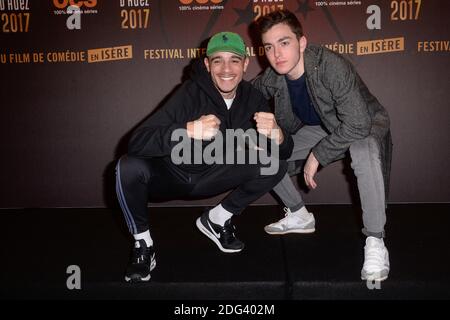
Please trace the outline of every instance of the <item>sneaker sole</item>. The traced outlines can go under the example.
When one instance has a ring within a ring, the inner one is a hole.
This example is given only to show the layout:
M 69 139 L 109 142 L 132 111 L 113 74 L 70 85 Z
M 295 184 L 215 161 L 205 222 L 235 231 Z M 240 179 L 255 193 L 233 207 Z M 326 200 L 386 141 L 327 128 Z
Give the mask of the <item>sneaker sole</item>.
M 196 221 L 196 225 L 199 230 L 216 244 L 221 251 L 227 253 L 236 253 L 242 251 L 242 249 L 229 249 L 223 248 L 219 241 L 209 230 L 205 228 L 201 222 L 201 218 L 199 216 Z
M 128 282 L 136 283 L 139 282 L 146 282 L 150 280 L 151 278 L 151 276 L 149 272 L 149 274 L 147 277 L 141 278 L 137 278 L 139 277 L 132 278 L 125 276 L 125 281 Z M 153 259 L 153 260 L 150 266 L 150 272 L 156 267 L 156 259 Z
M 146 277 L 142 278 L 132 278 L 125 276 L 125 281 L 127 282 L 136 283 L 141 282 L 145 282 L 149 281 L 151 277 L 150 274 Z
M 311 229 L 297 229 L 282 231 L 271 231 L 265 230 L 266 233 L 273 235 L 282 235 L 292 233 L 303 234 L 307 234 L 315 232 L 315 228 Z
M 386 274 L 380 277 L 376 277 L 375 275 L 366 274 L 362 274 L 361 276 L 361 280 L 368 281 L 383 281 L 387 279 L 388 278 L 388 274 Z
M 361 277 L 361 280 L 366 281 L 380 281 L 380 282 L 385 280 L 389 277 L 387 276 L 383 276 L 385 277 L 377 278 L 368 277 L 364 278 L 366 277 Z

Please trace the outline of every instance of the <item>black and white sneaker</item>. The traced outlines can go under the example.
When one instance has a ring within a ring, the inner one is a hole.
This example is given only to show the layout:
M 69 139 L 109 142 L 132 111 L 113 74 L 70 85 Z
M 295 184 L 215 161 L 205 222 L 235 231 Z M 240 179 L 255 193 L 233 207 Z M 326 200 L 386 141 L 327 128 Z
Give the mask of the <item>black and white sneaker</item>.
M 235 232 L 235 226 L 231 224 L 231 219 L 227 220 L 223 226 L 213 223 L 209 218 L 209 211 L 205 211 L 196 221 L 196 225 L 200 231 L 213 241 L 219 248 L 222 252 L 231 253 L 240 252 L 244 247 L 244 243 L 235 237 L 234 230 Z
M 132 253 L 131 259 L 126 271 L 125 280 L 128 282 L 142 282 L 150 280 L 150 272 L 156 267 L 155 252 L 153 246 L 147 247 L 144 240 L 138 240 L 139 247 L 134 246 Z

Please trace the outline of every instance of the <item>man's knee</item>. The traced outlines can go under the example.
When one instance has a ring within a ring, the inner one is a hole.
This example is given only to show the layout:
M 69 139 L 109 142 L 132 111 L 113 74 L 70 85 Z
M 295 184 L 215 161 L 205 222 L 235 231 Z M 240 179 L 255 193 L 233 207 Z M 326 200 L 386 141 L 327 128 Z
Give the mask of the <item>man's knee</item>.
M 365 138 L 354 142 L 350 146 L 350 153 L 352 161 L 352 166 L 360 164 L 367 164 L 372 161 L 379 161 L 380 155 L 378 143 L 376 139 L 372 135 Z
M 258 173 L 263 176 L 284 176 L 284 175 L 287 171 L 288 165 L 286 160 L 281 160 L 277 158 L 271 158 L 271 160 L 268 165 L 260 165 L 259 167 L 259 171 Z
M 269 179 L 274 180 L 278 182 L 279 181 L 283 178 L 287 171 L 288 167 L 288 162 L 285 160 L 278 160 L 276 166 L 272 164 L 270 168 L 266 167 L 261 167 L 260 170 L 260 175 L 263 176 L 267 177 L 267 179 Z
M 132 182 L 139 180 L 141 181 L 149 175 L 149 169 L 147 164 L 145 160 L 126 155 L 123 155 L 118 161 L 116 168 L 116 178 L 121 180 L 120 181 L 124 184 Z
M 269 179 L 280 179 L 287 173 L 288 164 L 286 160 L 277 160 L 277 162 L 275 165 L 273 162 L 269 165 L 255 164 L 246 166 L 245 172 L 237 173 L 243 177 L 245 176 L 251 179 L 258 179 L 262 177 Z M 232 175 L 236 173 L 230 173 Z

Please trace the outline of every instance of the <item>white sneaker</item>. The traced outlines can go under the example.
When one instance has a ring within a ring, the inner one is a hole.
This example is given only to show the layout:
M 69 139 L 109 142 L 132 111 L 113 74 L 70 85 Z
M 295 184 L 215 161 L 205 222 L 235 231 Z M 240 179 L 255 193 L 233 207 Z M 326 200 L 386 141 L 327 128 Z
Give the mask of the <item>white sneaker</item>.
M 291 233 L 313 233 L 315 230 L 315 220 L 313 214 L 309 212 L 306 214 L 292 213 L 289 208 L 284 207 L 284 211 L 286 212 L 285 217 L 277 222 L 271 224 L 264 227 L 264 229 L 268 234 L 272 234 L 277 235 Z
M 382 281 L 387 279 L 390 268 L 389 263 L 389 256 L 387 248 L 385 247 L 383 239 L 380 239 L 375 237 L 369 236 L 366 240 L 366 244 L 364 250 L 365 259 L 363 267 L 361 271 L 361 280 L 378 281 Z

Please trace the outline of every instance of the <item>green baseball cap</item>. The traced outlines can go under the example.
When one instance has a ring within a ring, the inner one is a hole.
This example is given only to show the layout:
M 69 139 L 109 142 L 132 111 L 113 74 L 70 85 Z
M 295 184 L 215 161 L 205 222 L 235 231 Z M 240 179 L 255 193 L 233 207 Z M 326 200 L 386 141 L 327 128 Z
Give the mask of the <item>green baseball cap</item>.
M 237 54 L 241 56 L 246 56 L 246 47 L 244 42 L 242 38 L 238 34 L 231 32 L 220 32 L 211 37 L 208 43 L 206 52 L 207 56 L 211 56 L 213 54 L 217 52 L 231 52 Z

